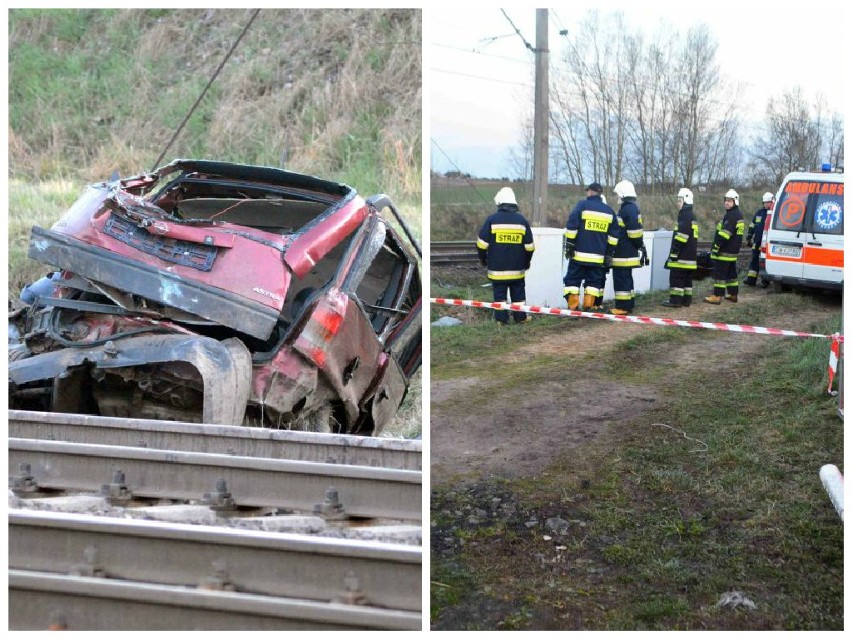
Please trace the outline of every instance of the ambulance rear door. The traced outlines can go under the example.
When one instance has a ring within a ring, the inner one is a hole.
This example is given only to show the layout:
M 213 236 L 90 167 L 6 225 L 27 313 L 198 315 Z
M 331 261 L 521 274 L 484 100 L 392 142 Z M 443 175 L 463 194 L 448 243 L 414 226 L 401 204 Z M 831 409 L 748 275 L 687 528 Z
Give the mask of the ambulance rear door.
M 817 286 L 827 285 L 833 289 L 843 281 L 843 174 L 822 173 L 806 174 L 801 173 L 788 176 L 782 185 L 766 234 L 766 271 L 771 279 L 792 285 Z
M 843 282 L 843 184 L 841 183 L 834 192 L 814 194 L 808 205 L 813 214 L 809 216 L 803 268 L 803 279 L 838 284 Z

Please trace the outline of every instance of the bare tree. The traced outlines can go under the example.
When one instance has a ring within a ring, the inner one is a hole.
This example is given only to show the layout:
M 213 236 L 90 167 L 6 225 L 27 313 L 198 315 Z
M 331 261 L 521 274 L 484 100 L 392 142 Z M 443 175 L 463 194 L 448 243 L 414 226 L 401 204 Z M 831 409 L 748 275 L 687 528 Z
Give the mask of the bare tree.
M 754 151 L 754 166 L 762 171 L 773 182 L 780 183 L 786 173 L 797 168 L 812 168 L 820 164 L 820 153 L 823 148 L 823 139 L 818 117 L 814 117 L 800 87 L 796 86 L 790 91 L 770 100 L 766 112 L 766 135 L 759 139 Z M 817 104 L 816 111 L 818 116 L 820 108 Z
M 672 117 L 670 93 L 674 90 L 670 78 L 673 49 L 667 42 L 671 36 L 670 25 L 661 24 L 652 41 L 646 45 L 640 36 L 633 36 L 628 44 L 626 53 L 632 63 L 628 77 L 630 105 L 633 123 L 627 126 L 627 134 L 630 145 L 627 164 L 633 175 L 640 176 L 649 193 L 654 193 L 658 185 L 665 181 L 667 176 L 668 140 Z
M 533 117 L 528 113 L 525 118 L 521 128 L 522 134 L 521 138 L 515 146 L 509 149 L 507 161 L 510 168 L 515 175 L 524 180 L 532 180 L 533 174 L 533 156 L 534 136 Z
M 580 140 L 583 133 L 583 127 L 579 118 L 574 112 L 567 97 L 562 90 L 556 88 L 551 91 L 551 96 L 556 105 L 555 109 L 550 110 L 552 153 L 553 165 L 558 174 L 564 174 L 568 182 L 574 184 L 584 184 L 584 148 Z
M 831 115 L 826 128 L 826 134 L 825 138 L 826 146 L 825 156 L 833 166 L 843 166 L 844 162 L 844 124 L 843 117 L 836 112 Z
M 718 44 L 706 24 L 693 27 L 683 35 L 671 26 L 661 27 L 650 41 L 626 28 L 623 15 L 590 12 L 568 39 L 552 73 L 551 133 L 553 162 L 560 176 L 575 183 L 594 178 L 609 183 L 625 177 L 644 184 L 647 193 L 680 185 L 712 184 L 778 183 L 791 168 L 816 166 L 821 159 L 839 166 L 843 161 L 843 116 L 829 112 L 821 101 L 809 106 L 798 89 L 770 100 L 766 115 L 765 134 L 750 150 L 742 143 L 740 89 L 723 80 L 716 59 Z M 743 176 L 748 169 L 750 181 Z
M 559 82 L 551 90 L 556 113 L 551 118 L 553 134 L 562 164 L 572 176 L 590 175 L 611 184 L 627 175 L 651 185 L 676 182 L 691 184 L 699 172 L 714 174 L 718 172 L 718 160 L 731 136 L 713 137 L 719 133 L 712 120 L 714 99 L 719 82 L 719 71 L 715 61 L 717 45 L 706 26 L 692 28 L 681 45 L 670 29 L 665 42 L 661 31 L 653 44 L 646 45 L 643 36 L 627 29 L 623 14 L 616 13 L 603 20 L 598 12 L 590 12 L 569 42 L 553 77 Z M 702 164 L 709 161 L 711 146 L 717 166 L 710 170 Z
M 558 147 L 564 155 L 564 163 L 575 176 L 587 175 L 610 184 L 622 174 L 625 161 L 626 123 L 628 119 L 628 85 L 623 77 L 628 66 L 623 33 L 626 29 L 622 14 L 615 14 L 609 21 L 603 22 L 597 12 L 591 12 L 583 21 L 564 53 L 561 63 L 553 75 L 555 82 L 551 92 L 558 112 L 552 120 Z

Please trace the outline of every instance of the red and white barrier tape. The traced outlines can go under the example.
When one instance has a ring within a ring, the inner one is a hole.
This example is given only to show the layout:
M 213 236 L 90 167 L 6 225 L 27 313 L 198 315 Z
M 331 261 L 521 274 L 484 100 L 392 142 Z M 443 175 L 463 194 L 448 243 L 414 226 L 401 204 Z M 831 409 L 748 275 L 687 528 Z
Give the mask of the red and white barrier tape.
M 844 341 L 843 335 L 836 333 L 827 335 L 756 326 L 663 318 L 628 315 L 624 316 L 547 307 L 501 302 L 488 302 L 442 298 L 430 298 L 431 303 L 452 306 L 463 306 L 501 310 L 518 311 L 537 314 L 592 318 L 612 321 L 667 326 L 677 326 L 736 332 L 792 337 L 827 338 L 832 340 L 828 372 L 829 379 L 827 392 L 832 395 L 832 388 L 840 353 L 840 343 Z
M 801 332 L 782 329 L 745 325 L 664 318 L 658 318 L 628 315 L 624 316 L 547 307 L 500 302 L 488 302 L 443 298 L 429 298 L 432 303 L 451 306 L 463 306 L 501 310 L 517 311 L 537 314 L 582 317 L 620 322 L 634 323 L 667 326 L 677 326 L 746 333 L 794 337 L 828 338 L 836 342 L 843 342 L 843 336 L 838 333 L 830 335 Z

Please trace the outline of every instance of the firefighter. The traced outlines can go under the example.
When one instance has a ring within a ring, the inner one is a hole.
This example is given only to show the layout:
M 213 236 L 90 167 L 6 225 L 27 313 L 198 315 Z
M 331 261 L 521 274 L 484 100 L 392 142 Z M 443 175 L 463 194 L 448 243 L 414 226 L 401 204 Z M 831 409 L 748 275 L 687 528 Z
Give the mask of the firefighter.
M 752 248 L 752 255 L 747 276 L 743 283 L 749 286 L 756 286 L 759 269 L 759 262 L 760 250 L 767 212 L 773 209 L 775 198 L 771 192 L 765 192 L 762 198 L 763 206 L 756 211 L 749 226 L 746 237 L 746 246 Z M 763 284 L 768 285 L 765 279 Z
M 672 307 L 689 307 L 692 301 L 693 293 L 693 277 L 697 269 L 697 252 L 698 226 L 693 209 L 693 192 L 687 188 L 681 188 L 677 194 L 679 211 L 678 212 L 676 229 L 673 235 L 668 259 L 665 264 L 665 268 L 670 270 L 670 295 L 669 300 L 663 302 L 663 306 Z
M 724 205 L 726 212 L 722 219 L 716 226 L 716 230 L 710 256 L 713 261 L 713 271 L 714 287 L 713 294 L 705 298 L 704 302 L 719 305 L 723 298 L 732 302 L 737 302 L 739 285 L 737 274 L 737 260 L 739 251 L 742 245 L 744 228 L 744 221 L 742 213 L 739 208 L 739 196 L 735 190 L 731 189 L 724 194 Z
M 618 212 L 619 238 L 612 262 L 612 269 L 615 306 L 610 312 L 616 315 L 626 315 L 633 311 L 635 304 L 635 295 L 633 277 L 633 269 L 648 264 L 647 251 L 643 241 L 644 233 L 640 211 L 636 203 L 637 198 L 634 185 L 625 179 L 614 186 L 614 191 L 618 197 L 620 207 Z
M 579 296 L 580 286 L 584 285 L 583 309 L 588 311 L 597 308 L 597 297 L 603 295 L 607 270 L 611 268 L 613 258 L 618 241 L 618 222 L 614 210 L 602 201 L 603 188 L 598 182 L 593 182 L 586 187 L 586 198 L 577 203 L 568 217 L 564 237 L 564 253 L 569 262 L 564 281 L 564 293 L 569 310 L 577 310 L 580 304 Z
M 480 262 L 487 268 L 493 291 L 494 302 L 505 302 L 510 298 L 512 303 L 525 304 L 525 272 L 529 269 L 535 247 L 532 233 L 529 223 L 520 211 L 513 190 L 507 186 L 499 190 L 494 199 L 498 209 L 486 219 L 478 234 L 477 246 Z M 509 312 L 505 310 L 495 310 L 495 320 L 501 325 L 507 325 L 509 321 Z M 512 316 L 517 324 L 532 319 L 525 312 L 513 311 Z

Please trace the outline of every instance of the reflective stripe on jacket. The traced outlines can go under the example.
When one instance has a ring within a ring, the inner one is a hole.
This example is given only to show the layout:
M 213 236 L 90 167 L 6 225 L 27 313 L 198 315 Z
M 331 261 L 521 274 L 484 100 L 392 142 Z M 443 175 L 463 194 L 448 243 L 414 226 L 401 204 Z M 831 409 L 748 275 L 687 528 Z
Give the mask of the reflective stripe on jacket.
M 477 247 L 480 259 L 487 267 L 489 280 L 510 280 L 523 279 L 528 268 L 535 248 L 532 232 L 529 223 L 514 204 L 501 204 L 496 211 L 486 219 L 478 234 Z
M 565 238 L 574 244 L 575 252 L 571 259 L 579 263 L 604 266 L 604 256 L 613 254 L 618 243 L 619 228 L 616 214 L 611 207 L 604 203 L 599 195 L 595 195 L 580 201 L 571 212 L 566 223 Z
M 683 205 L 678 213 L 677 226 L 673 234 L 671 246 L 669 252 L 670 256 L 666 263 L 666 268 L 671 268 L 687 270 L 697 270 L 697 255 L 698 227 L 692 205 Z M 671 259 L 673 255 L 677 259 Z
M 718 247 L 715 256 L 710 255 L 715 259 L 723 261 L 736 261 L 743 241 L 744 227 L 745 225 L 742 213 L 736 205 L 726 212 L 722 220 L 717 224 L 714 240 L 714 247 Z
M 642 224 L 641 213 L 634 198 L 630 197 L 624 199 L 618 212 L 619 238 L 612 264 L 613 268 L 636 268 L 640 267 L 638 248 L 644 245 L 644 230 Z
M 747 242 L 753 242 L 754 247 L 759 248 L 761 244 L 766 218 L 767 210 L 763 207 L 756 211 L 749 226 L 746 238 Z

